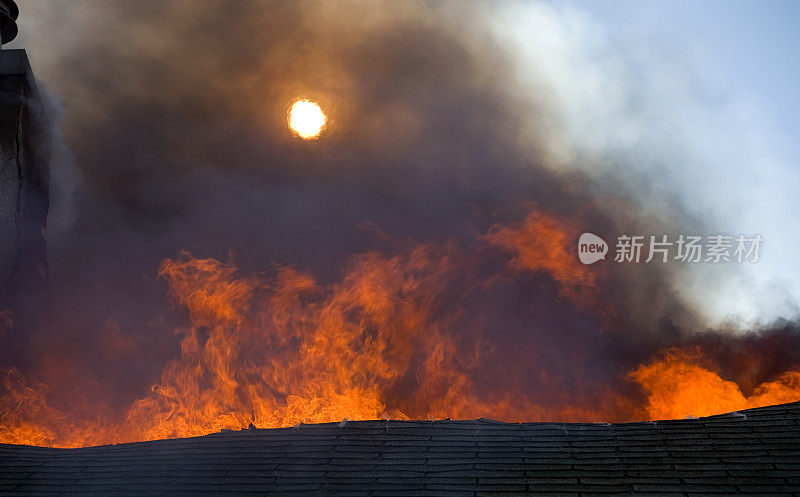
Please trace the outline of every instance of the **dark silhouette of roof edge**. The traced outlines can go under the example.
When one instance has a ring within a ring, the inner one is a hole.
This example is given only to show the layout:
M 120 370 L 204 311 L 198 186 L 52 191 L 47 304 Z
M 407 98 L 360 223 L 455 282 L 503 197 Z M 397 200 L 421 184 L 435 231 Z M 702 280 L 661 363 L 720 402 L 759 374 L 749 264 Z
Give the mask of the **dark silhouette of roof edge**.
M 60 449 L 15 445 L 0 445 L 0 495 L 190 495 L 417 496 L 612 495 L 800 495 L 800 401 L 693 419 L 616 423 L 508 423 L 482 419 L 465 421 L 359 421 L 302 425 L 286 428 L 225 431 L 198 437 L 70 449 Z

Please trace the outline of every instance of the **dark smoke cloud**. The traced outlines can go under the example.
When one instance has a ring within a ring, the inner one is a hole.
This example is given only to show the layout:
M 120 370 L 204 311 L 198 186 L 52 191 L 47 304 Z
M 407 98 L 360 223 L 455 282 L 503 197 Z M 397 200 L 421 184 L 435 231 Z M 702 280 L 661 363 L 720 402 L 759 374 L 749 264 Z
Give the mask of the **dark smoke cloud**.
M 627 172 L 614 182 L 592 179 L 579 173 L 555 174 L 533 150 L 546 148 L 547 133 L 528 124 L 547 114 L 545 94 L 530 100 L 517 85 L 513 58 L 493 38 L 480 4 L 431 2 L 131 1 L 32 2 L 32 26 L 20 43 L 30 50 L 36 72 L 64 108 L 63 120 L 57 120 L 76 169 L 75 193 L 60 196 L 53 211 L 70 209 L 71 216 L 56 217 L 48 240 L 54 301 L 45 326 L 4 354 L 2 365 L 46 372 L 48 363 L 75 364 L 57 381 L 76 382 L 92 371 L 119 371 L 119 375 L 84 387 L 95 395 L 117 395 L 122 406 L 156 380 L 165 361 L 178 353 L 177 339 L 167 331 L 185 323 L 185 316 L 165 299 L 165 284 L 155 276 L 159 262 L 184 250 L 225 260 L 230 251 L 244 272 L 270 271 L 273 263 L 292 265 L 331 282 L 340 276 L 342 259 L 369 249 L 390 250 L 408 240 L 443 242 L 484 233 L 492 224 L 520 222 L 531 202 L 547 213 L 579 220 L 586 229 L 611 238 L 622 232 L 653 234 L 704 231 L 703 222 L 682 216 L 679 205 L 656 216 L 642 209 L 654 179 Z M 524 364 L 527 349 L 546 348 L 540 367 L 571 376 L 576 392 L 582 382 L 616 378 L 666 345 L 692 343 L 707 327 L 675 288 L 675 265 L 617 266 L 607 275 L 602 294 L 617 310 L 610 324 L 587 312 L 573 312 L 550 283 L 533 280 L 524 288 L 508 286 L 480 304 L 494 320 L 486 325 L 500 355 Z M 295 98 L 318 100 L 332 120 L 323 139 L 300 143 L 286 131 L 286 109 Z M 125 345 L 123 353 L 109 352 L 108 336 Z M 786 342 L 797 341 L 794 329 L 780 332 Z M 29 346 L 52 352 L 32 356 Z M 782 367 L 799 359 L 784 356 Z

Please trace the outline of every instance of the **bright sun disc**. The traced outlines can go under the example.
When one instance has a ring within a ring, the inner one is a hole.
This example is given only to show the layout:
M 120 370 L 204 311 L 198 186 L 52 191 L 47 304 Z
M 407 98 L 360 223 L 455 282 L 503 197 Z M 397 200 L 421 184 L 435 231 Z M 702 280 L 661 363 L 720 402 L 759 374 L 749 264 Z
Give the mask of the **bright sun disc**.
M 317 138 L 325 127 L 326 120 L 326 116 L 318 104 L 308 100 L 298 100 L 292 106 L 289 111 L 288 120 L 289 126 L 294 133 L 305 140 Z

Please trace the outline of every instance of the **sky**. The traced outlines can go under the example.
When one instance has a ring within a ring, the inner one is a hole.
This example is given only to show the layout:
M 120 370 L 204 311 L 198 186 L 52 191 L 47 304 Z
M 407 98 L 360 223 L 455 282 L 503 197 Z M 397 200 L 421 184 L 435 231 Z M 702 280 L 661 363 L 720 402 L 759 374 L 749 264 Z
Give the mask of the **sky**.
M 731 164 L 729 174 L 733 177 L 745 178 L 749 169 L 758 170 L 758 182 L 742 184 L 743 199 L 749 206 L 742 227 L 763 232 L 769 244 L 763 264 L 753 272 L 763 280 L 782 281 L 796 296 L 800 277 L 797 248 L 800 243 L 800 156 L 800 78 L 800 3 L 787 0 L 760 2 L 741 0 L 730 1 L 716 0 L 699 2 L 683 1 L 625 1 L 617 2 L 588 0 L 575 2 L 576 7 L 585 9 L 615 35 L 634 42 L 638 38 L 666 38 L 689 47 L 697 68 L 744 121 L 752 122 L 752 128 L 745 127 L 744 141 L 750 150 L 750 159 Z M 727 140 L 711 145 L 723 148 L 728 146 Z M 732 142 L 739 137 L 730 136 Z
M 800 269 L 796 248 L 800 242 L 800 142 L 796 139 L 800 130 L 800 54 L 797 49 L 800 38 L 800 3 L 788 1 L 655 1 L 557 0 L 545 3 L 512 3 L 514 13 L 502 24 L 535 39 L 520 51 L 522 58 L 542 58 L 542 52 L 529 48 L 549 39 L 531 34 L 531 21 L 516 14 L 526 6 L 537 12 L 532 17 L 541 18 L 542 11 L 550 12 L 565 39 L 575 38 L 569 55 L 584 59 L 557 84 L 572 85 L 574 79 L 600 79 L 603 94 L 616 87 L 628 95 L 640 90 L 649 108 L 647 122 L 666 122 L 665 132 L 684 133 L 681 143 L 666 146 L 670 149 L 682 148 L 687 156 L 666 158 L 667 168 L 679 177 L 673 183 L 687 205 L 695 206 L 697 216 L 717 220 L 708 227 L 733 233 L 761 234 L 765 239 L 763 257 L 757 265 L 743 269 L 737 284 L 704 286 L 702 274 L 692 282 L 713 319 L 723 321 L 728 318 L 756 321 L 795 315 Z M 608 132 L 605 128 L 628 109 L 608 107 L 594 129 L 582 127 L 571 138 L 576 141 Z M 600 99 L 589 99 L 573 108 L 577 121 L 585 122 Z M 569 98 L 582 99 L 587 87 L 572 92 Z M 594 66 L 594 74 L 586 73 L 586 66 Z
M 800 40 L 800 4 L 790 0 L 775 0 L 760 2 L 742 0 L 693 2 L 684 0 L 666 1 L 645 0 L 641 1 L 574 0 L 559 3 L 587 11 L 616 36 L 624 40 L 661 37 L 672 39 L 691 46 L 698 64 L 730 97 L 746 100 L 752 105 L 758 107 L 777 128 L 774 146 L 777 152 L 796 159 L 800 153 L 800 143 L 793 139 L 800 131 L 800 57 L 796 51 Z

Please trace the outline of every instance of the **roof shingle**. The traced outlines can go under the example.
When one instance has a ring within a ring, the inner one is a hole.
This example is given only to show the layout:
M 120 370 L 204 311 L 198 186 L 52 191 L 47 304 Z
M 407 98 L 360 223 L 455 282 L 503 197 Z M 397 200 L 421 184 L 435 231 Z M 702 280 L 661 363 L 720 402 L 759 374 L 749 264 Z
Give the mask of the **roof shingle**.
M 190 495 L 415 496 L 426 497 L 544 495 L 652 495 L 693 496 L 743 494 L 800 495 L 800 402 L 696 419 L 619 424 L 503 423 L 487 420 L 463 421 L 368 421 L 297 426 L 290 428 L 216 433 L 201 437 L 74 449 L 58 449 L 0 444 L 0 495 L 70 496 L 75 495 Z

